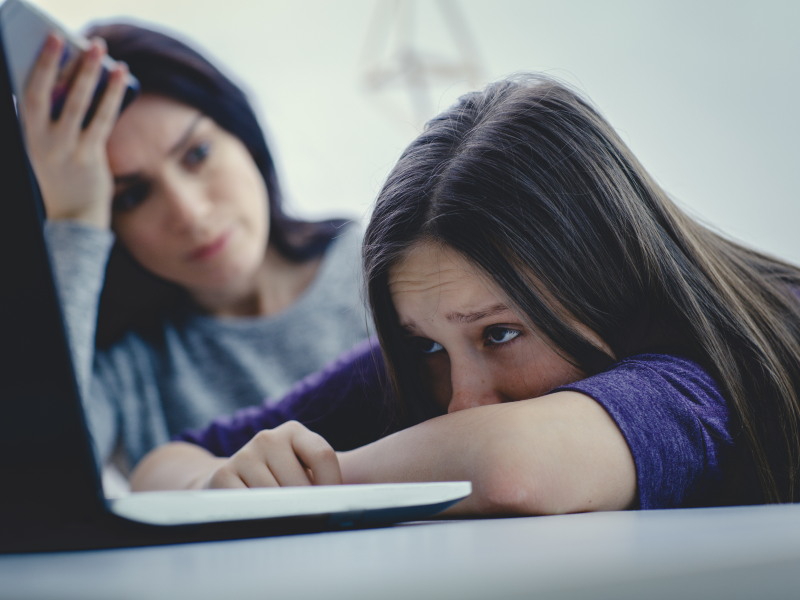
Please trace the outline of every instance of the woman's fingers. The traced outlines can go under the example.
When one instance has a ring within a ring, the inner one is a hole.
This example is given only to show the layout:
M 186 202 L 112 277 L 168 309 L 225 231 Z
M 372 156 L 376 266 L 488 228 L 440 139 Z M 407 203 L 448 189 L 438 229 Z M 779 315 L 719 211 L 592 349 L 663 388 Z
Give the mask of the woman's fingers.
M 64 41 L 54 34 L 50 34 L 47 38 L 40 54 L 32 70 L 27 83 L 22 106 L 22 116 L 28 130 L 44 124 L 49 124 L 52 91 L 57 77 L 59 60 L 63 49 Z
M 106 153 L 106 143 L 115 119 L 112 115 L 115 111 L 106 104 L 102 121 L 88 134 L 81 128 L 97 86 L 102 57 L 105 53 L 104 42 L 95 40 L 88 51 L 68 65 L 60 65 L 64 42 L 54 36 L 49 36 L 27 84 L 21 109 L 26 145 L 42 194 L 49 220 L 75 220 L 103 228 L 109 227 L 113 189 L 113 180 Z M 111 77 L 108 103 L 119 103 L 122 72 Z M 66 97 L 60 117 L 55 122 L 51 121 L 51 109 L 54 93 L 62 98 L 64 92 Z M 69 72 L 58 74 L 62 66 Z
M 94 115 L 84 134 L 85 139 L 105 142 L 109 136 L 117 119 L 119 111 L 127 86 L 128 67 L 123 63 L 118 63 L 117 68 L 109 74 L 108 84 Z
M 98 84 L 101 67 L 101 60 L 105 53 L 105 43 L 98 38 L 92 41 L 89 49 L 83 54 L 79 68 L 71 84 L 65 100 L 62 112 L 58 120 L 59 126 L 71 130 L 80 130 Z

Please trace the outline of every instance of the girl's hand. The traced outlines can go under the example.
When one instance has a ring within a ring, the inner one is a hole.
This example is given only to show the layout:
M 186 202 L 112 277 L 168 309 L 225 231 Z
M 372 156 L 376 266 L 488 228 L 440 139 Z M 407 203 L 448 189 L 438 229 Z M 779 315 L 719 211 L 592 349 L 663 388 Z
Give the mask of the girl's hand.
M 319 435 L 307 429 L 298 422 L 290 421 L 270 430 L 263 430 L 234 455 L 213 471 L 203 484 L 203 488 L 226 488 L 325 485 L 342 484 L 342 478 L 337 455 L 330 445 Z
M 82 124 L 89 108 L 101 74 L 101 60 L 106 52 L 104 41 L 98 39 L 92 40 L 90 48 L 84 53 L 59 117 L 56 121 L 51 121 L 51 103 L 64 44 L 63 40 L 52 34 L 48 38 L 31 73 L 20 108 L 29 156 L 40 187 L 49 218 L 77 220 L 103 228 L 109 228 L 113 190 L 113 180 L 106 153 L 106 143 L 117 118 L 126 87 L 127 67 L 120 63 L 110 74 L 107 88 L 90 123 L 84 130 Z

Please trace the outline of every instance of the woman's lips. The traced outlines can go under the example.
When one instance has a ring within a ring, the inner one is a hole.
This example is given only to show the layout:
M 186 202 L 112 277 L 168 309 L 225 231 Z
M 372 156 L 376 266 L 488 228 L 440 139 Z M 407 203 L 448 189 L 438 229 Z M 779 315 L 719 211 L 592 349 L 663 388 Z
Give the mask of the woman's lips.
M 210 243 L 199 246 L 190 252 L 189 259 L 193 261 L 205 261 L 215 256 L 223 250 L 230 238 L 232 232 L 228 231 L 211 241 Z

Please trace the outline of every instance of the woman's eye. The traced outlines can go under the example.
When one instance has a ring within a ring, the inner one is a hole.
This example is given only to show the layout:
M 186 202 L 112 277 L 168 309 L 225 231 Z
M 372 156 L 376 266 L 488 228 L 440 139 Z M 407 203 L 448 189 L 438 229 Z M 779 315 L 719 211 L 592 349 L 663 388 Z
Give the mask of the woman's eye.
M 204 142 L 191 147 L 186 153 L 183 161 L 186 166 L 193 168 L 198 166 L 208 157 L 210 150 L 210 145 Z
M 522 333 L 518 330 L 500 327 L 495 327 L 488 330 L 486 337 L 487 343 L 490 345 L 496 345 L 506 343 L 518 337 Z
M 427 354 L 431 354 L 442 351 L 444 349 L 442 345 L 429 339 L 419 338 L 416 341 L 417 346 L 422 353 Z
M 150 186 L 145 183 L 131 185 L 115 195 L 112 201 L 112 210 L 120 212 L 128 211 L 134 208 L 140 204 L 146 199 L 150 192 Z

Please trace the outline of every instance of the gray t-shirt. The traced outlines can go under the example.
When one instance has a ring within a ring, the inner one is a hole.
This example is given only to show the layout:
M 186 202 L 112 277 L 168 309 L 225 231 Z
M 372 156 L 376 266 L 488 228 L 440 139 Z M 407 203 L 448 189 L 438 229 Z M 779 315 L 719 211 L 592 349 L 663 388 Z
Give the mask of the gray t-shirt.
M 315 371 L 369 335 L 372 327 L 362 302 L 359 253 L 362 234 L 357 226 L 346 227 L 327 249 L 315 278 L 297 301 L 282 312 L 270 317 L 218 318 L 193 313 L 163 322 L 163 335 L 154 341 L 130 332 L 107 350 L 96 350 L 94 344 L 98 305 L 107 262 L 114 239 L 113 233 L 72 222 L 46 222 L 45 234 L 52 260 L 79 385 L 99 461 L 106 462 L 119 442 L 132 466 L 150 450 L 186 428 L 202 427 L 217 416 L 282 395 L 294 382 Z

